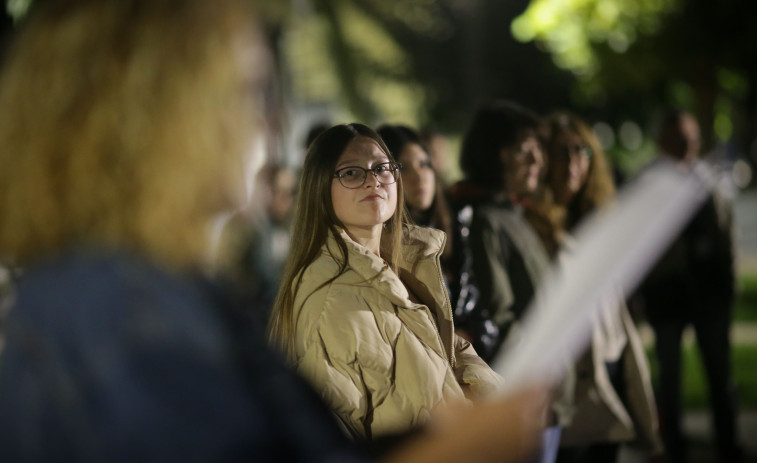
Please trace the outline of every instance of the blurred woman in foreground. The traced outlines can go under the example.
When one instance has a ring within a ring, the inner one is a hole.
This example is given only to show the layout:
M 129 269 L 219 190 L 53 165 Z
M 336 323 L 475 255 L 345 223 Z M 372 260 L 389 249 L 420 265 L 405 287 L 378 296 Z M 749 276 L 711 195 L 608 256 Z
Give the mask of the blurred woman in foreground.
M 211 219 L 235 205 L 242 189 L 245 156 L 252 141 L 257 103 L 254 97 L 263 68 L 261 43 L 243 0 L 50 0 L 36 3 L 17 36 L 0 79 L 0 159 L 4 167 L 0 171 L 0 255 L 4 262 L 24 268 L 6 324 L 6 345 L 0 364 L 0 446 L 5 461 L 364 461 L 363 453 L 351 446 L 312 392 L 284 367 L 266 345 L 258 327 L 238 312 L 226 296 L 202 278 Z M 516 457 L 535 444 L 538 391 L 455 412 L 384 458 L 388 461 L 464 461 L 469 455 L 486 461 Z

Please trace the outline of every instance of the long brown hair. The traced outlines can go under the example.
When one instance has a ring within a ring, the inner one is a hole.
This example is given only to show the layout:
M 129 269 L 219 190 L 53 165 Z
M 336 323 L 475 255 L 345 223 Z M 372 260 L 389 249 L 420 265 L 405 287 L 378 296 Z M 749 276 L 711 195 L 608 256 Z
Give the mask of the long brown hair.
M 290 251 L 285 267 L 281 285 L 272 313 L 269 325 L 269 337 L 272 343 L 278 347 L 288 356 L 292 355 L 295 324 L 294 315 L 294 299 L 299 290 L 302 272 L 316 259 L 329 236 L 335 239 L 338 255 L 331 255 L 339 264 L 339 271 L 327 279 L 320 287 L 327 285 L 347 270 L 349 265 L 347 245 L 341 237 L 338 228 L 343 227 L 334 210 L 331 195 L 331 187 L 334 176 L 334 169 L 341 155 L 352 141 L 359 137 L 367 137 L 374 140 L 391 161 L 395 160 L 379 135 L 372 129 L 362 124 L 353 123 L 333 126 L 315 139 L 308 149 L 302 172 L 294 221 Z M 402 182 L 400 176 L 397 181 L 397 206 L 394 215 L 386 222 L 382 239 L 381 254 L 385 258 L 396 273 L 399 261 L 399 254 L 402 242 L 402 226 L 406 221 Z
M 526 216 L 542 238 L 548 251 L 553 255 L 557 252 L 561 240 L 560 236 L 571 229 L 590 213 L 610 201 L 614 195 L 615 188 L 607 157 L 592 129 L 576 115 L 566 111 L 558 111 L 544 118 L 544 138 L 548 160 L 545 187 L 541 200 Z M 556 193 L 562 186 L 551 167 L 555 162 L 557 156 L 562 156 L 558 141 L 564 133 L 577 134 L 592 153 L 585 183 L 567 205 L 558 204 Z
M 37 3 L 19 32 L 4 67 L 0 88 L 0 213 L 0 255 L 14 264 L 22 264 L 78 244 L 95 244 L 128 249 L 173 266 L 195 266 L 207 253 L 208 220 L 234 200 L 237 172 L 253 126 L 252 98 L 243 98 L 242 91 L 246 79 L 241 56 L 254 45 L 254 24 L 244 0 L 181 1 L 171 0 L 80 0 Z

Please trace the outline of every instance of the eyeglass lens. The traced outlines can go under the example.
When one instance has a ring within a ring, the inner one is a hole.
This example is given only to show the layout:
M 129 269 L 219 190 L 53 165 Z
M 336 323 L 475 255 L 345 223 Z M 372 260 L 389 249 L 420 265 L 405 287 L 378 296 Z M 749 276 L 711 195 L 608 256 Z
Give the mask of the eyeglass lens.
M 379 183 L 384 184 L 390 184 L 396 182 L 399 167 L 395 164 L 390 162 L 377 165 L 371 169 L 367 169 L 356 166 L 345 167 L 337 171 L 336 175 L 343 186 L 347 188 L 357 188 L 363 185 L 366 181 L 368 172 L 373 173 Z

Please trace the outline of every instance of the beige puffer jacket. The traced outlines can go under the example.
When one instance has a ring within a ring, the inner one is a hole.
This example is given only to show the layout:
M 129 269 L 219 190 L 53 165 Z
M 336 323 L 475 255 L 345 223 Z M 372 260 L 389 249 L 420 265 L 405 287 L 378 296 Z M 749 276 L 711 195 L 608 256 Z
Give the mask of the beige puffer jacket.
M 295 333 L 294 348 L 294 367 L 312 383 L 354 436 L 369 439 L 378 435 L 405 430 L 426 421 L 432 409 L 446 401 L 465 400 L 460 384 L 469 384 L 474 393 L 485 394 L 499 386 L 502 380 L 478 357 L 470 344 L 454 334 L 450 302 L 443 282 L 439 259 L 445 240 L 443 231 L 407 225 L 399 278 L 381 258 L 351 239 L 344 231 L 339 232 L 348 246 L 349 267 L 346 272 L 324 287 L 318 288 L 338 272 L 339 265 L 331 254 L 340 255 L 332 236 L 323 247 L 322 254 L 305 270 L 294 304 Z M 419 305 L 410 300 L 408 288 L 424 303 Z

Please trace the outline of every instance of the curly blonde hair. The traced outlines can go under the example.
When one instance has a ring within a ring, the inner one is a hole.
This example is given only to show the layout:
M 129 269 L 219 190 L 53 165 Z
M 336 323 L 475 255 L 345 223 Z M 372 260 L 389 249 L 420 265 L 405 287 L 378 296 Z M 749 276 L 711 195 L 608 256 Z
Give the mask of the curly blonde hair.
M 237 0 L 74 0 L 57 2 L 41 2 L 32 12 L 13 43 L 0 82 L 0 193 L 0 257 L 18 266 L 82 243 L 129 249 L 174 266 L 197 265 L 206 252 L 208 220 L 235 199 L 243 151 L 250 138 L 253 121 L 252 102 L 241 94 L 247 77 L 241 56 L 254 46 L 255 29 L 245 1 Z

